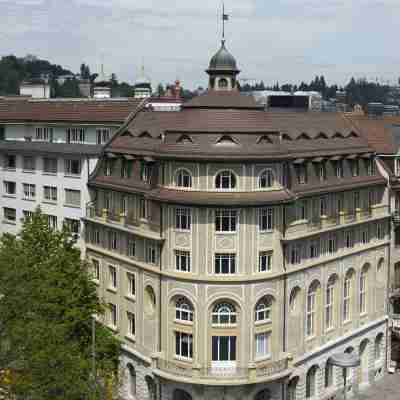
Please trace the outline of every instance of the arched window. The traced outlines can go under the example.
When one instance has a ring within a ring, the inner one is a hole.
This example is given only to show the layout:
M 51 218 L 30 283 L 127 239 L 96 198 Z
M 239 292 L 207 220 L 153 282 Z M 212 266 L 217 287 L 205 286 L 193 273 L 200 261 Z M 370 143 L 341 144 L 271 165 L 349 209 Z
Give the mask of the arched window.
M 227 190 L 228 189 L 232 189 L 236 187 L 236 177 L 234 173 L 228 170 L 226 170 L 219 173 L 218 173 L 215 179 L 215 187 L 218 189 L 223 189 Z
M 270 321 L 271 319 L 271 312 L 272 300 L 270 296 L 265 296 L 261 299 L 260 299 L 256 305 L 255 310 L 255 321 L 258 322 L 263 322 Z
M 216 325 L 232 325 L 236 324 L 237 320 L 237 315 L 235 307 L 233 304 L 225 302 L 221 303 L 217 303 L 213 309 L 212 316 L 212 323 Z
M 268 188 L 273 186 L 274 184 L 274 175 L 272 170 L 270 169 L 266 169 L 260 174 L 258 182 L 259 186 L 259 188 Z
M 148 375 L 146 375 L 145 380 L 147 384 L 147 388 L 149 393 L 149 400 L 156 400 L 156 386 L 153 378 Z
M 295 377 L 289 380 L 288 387 L 287 394 L 288 392 L 288 399 L 286 400 L 296 400 L 297 398 L 297 386 L 299 379 L 299 377 Z
M 270 391 L 268 389 L 264 389 L 257 393 L 254 399 L 255 400 L 270 400 L 271 398 Z
M 326 288 L 325 301 L 325 328 L 328 329 L 332 328 L 334 325 L 334 316 L 335 294 L 335 290 L 336 276 L 331 276 L 328 281 Z
M 378 263 L 377 266 L 377 281 L 380 282 L 384 282 L 385 278 L 384 271 L 385 270 L 384 266 L 385 262 L 383 258 L 381 258 Z
M 173 400 L 192 400 L 192 396 L 185 391 L 180 389 L 176 389 L 173 393 Z
M 363 314 L 367 312 L 367 300 L 368 282 L 368 278 L 367 280 L 368 274 L 369 266 L 367 263 L 362 269 L 360 274 L 359 285 L 359 308 L 360 314 Z
M 176 320 L 193 322 L 193 314 L 194 314 L 192 305 L 191 304 L 185 297 L 180 297 L 176 300 L 175 307 L 175 316 Z
M 383 334 L 381 333 L 379 334 L 378 334 L 375 340 L 375 344 L 374 355 L 375 361 L 377 361 L 381 359 L 382 355 L 383 338 Z
M 300 289 L 299 287 L 294 287 L 296 288 L 293 288 L 290 294 L 289 303 L 289 309 L 291 313 L 294 313 L 298 311 L 299 309 L 298 305 Z
M 316 366 L 312 366 L 308 371 L 306 377 L 306 399 L 311 399 L 316 398 L 317 392 L 316 387 L 317 381 L 316 377 L 318 369 L 318 367 Z
M 328 361 L 326 364 L 324 372 L 325 388 L 328 388 L 332 386 L 333 384 L 334 377 L 333 370 L 333 365 Z
M 352 285 L 354 272 L 351 268 L 346 274 L 345 276 L 343 290 L 343 321 L 345 322 L 350 320 L 351 318 L 351 311 Z
M 177 171 L 176 176 L 176 183 L 178 187 L 188 188 L 192 187 L 192 177 L 190 173 L 186 170 L 185 169 L 181 169 Z
M 127 365 L 128 369 L 128 389 L 131 396 L 136 396 L 136 373 L 135 369 L 132 364 L 129 364 Z
M 314 336 L 316 333 L 316 326 L 315 321 L 316 323 L 317 297 L 317 292 L 320 284 L 316 281 L 310 285 L 307 295 L 306 321 L 306 332 L 307 336 Z
M 228 87 L 228 83 L 227 79 L 223 78 L 220 78 L 218 82 L 218 87 L 221 89 L 226 89 Z
M 147 314 L 153 314 L 155 310 L 156 303 L 156 299 L 154 291 L 152 287 L 151 286 L 147 286 L 145 289 L 144 295 L 145 299 L 145 305 L 144 303 L 145 310 Z

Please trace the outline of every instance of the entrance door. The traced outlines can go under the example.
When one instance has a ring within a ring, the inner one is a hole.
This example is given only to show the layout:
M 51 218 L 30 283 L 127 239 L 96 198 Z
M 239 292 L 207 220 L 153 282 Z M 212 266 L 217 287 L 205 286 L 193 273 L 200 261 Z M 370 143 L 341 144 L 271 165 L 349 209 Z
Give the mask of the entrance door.
M 212 336 L 212 372 L 215 374 L 233 374 L 236 369 L 236 336 Z

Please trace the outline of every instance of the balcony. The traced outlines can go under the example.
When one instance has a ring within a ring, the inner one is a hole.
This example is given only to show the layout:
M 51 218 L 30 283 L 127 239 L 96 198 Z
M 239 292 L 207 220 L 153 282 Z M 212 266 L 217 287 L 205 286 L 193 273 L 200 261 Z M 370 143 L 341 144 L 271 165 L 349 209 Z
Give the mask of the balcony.
M 396 226 L 400 225 L 400 212 L 399 210 L 395 210 L 392 214 L 392 220 L 395 226 L 396 224 Z
M 321 217 L 309 220 L 303 220 L 294 222 L 288 226 L 284 240 L 294 240 L 302 238 L 305 236 L 311 236 L 317 233 L 324 231 L 334 230 L 340 227 L 352 226 L 366 221 L 382 218 L 389 215 L 388 212 L 388 206 L 376 205 L 378 206 L 373 206 L 367 209 L 358 209 L 354 212 L 340 212 L 337 214 L 329 216 L 321 216 Z
M 265 382 L 270 380 L 274 380 L 288 375 L 292 372 L 289 367 L 289 356 L 278 361 L 265 363 L 260 365 L 254 364 L 250 364 L 246 367 L 238 366 L 234 368 L 215 368 L 211 366 L 204 367 L 182 363 L 174 361 L 168 361 L 161 358 L 156 358 L 154 364 L 154 373 L 165 378 L 177 381 L 196 384 L 229 385 L 237 385 L 241 384 Z
M 130 215 L 116 213 L 112 210 L 104 209 L 98 209 L 93 203 L 86 206 L 86 219 L 94 221 L 112 228 L 115 228 L 144 237 L 155 240 L 162 240 L 160 232 L 160 225 L 147 220 L 135 218 Z

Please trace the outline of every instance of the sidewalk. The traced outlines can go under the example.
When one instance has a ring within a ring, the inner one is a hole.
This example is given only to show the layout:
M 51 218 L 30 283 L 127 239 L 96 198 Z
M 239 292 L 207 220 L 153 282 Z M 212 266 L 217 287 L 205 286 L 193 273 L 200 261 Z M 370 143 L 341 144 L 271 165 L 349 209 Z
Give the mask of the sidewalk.
M 388 374 L 384 377 L 378 382 L 373 384 L 373 385 L 363 392 L 359 393 L 357 397 L 353 397 L 354 400 L 400 400 L 400 373 L 397 373 L 392 374 Z

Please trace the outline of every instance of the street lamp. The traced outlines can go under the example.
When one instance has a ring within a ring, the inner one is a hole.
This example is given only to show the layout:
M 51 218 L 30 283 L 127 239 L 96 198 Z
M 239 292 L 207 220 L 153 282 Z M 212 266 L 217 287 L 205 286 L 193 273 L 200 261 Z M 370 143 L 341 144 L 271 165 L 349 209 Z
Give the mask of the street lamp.
M 347 368 L 350 368 L 359 366 L 361 362 L 360 358 L 357 354 L 353 353 L 337 353 L 330 357 L 328 362 L 333 366 L 342 367 L 343 379 L 344 380 L 343 397 L 344 400 L 346 399 L 346 386 L 347 372 Z

